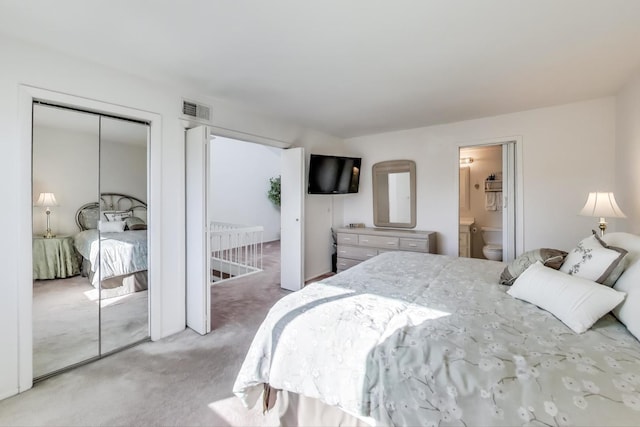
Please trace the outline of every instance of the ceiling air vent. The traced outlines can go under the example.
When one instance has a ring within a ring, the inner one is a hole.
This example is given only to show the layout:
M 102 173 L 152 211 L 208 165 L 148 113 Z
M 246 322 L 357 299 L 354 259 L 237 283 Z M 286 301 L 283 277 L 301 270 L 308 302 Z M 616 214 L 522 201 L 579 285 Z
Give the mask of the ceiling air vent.
M 206 121 L 210 121 L 210 107 L 200 104 L 185 100 L 183 101 L 182 111 L 184 115 L 192 118 L 201 119 Z

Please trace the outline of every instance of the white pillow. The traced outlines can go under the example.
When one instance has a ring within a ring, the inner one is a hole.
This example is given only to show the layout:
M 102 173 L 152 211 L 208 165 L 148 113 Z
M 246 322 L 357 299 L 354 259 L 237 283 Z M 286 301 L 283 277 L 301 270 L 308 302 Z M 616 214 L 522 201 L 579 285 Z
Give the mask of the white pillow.
M 598 237 L 594 231 L 594 234 L 584 239 L 568 254 L 559 270 L 564 273 L 591 280 L 608 286 L 612 286 L 624 270 L 625 266 L 624 258 L 628 252 L 621 248 L 609 246 Z
M 103 220 L 99 221 L 99 227 L 98 227 L 100 232 L 123 232 L 125 227 L 125 221 L 101 221 Z
M 616 307 L 613 311 L 614 315 L 626 326 L 630 333 L 640 340 L 640 236 L 635 235 L 628 233 L 618 232 L 605 234 L 603 240 L 610 245 L 615 245 L 628 251 L 628 256 L 629 262 L 623 274 L 619 277 L 614 286 L 614 289 L 628 294 L 623 303 Z
M 599 319 L 619 304 L 625 297 L 624 293 L 582 278 L 569 275 L 547 267 L 546 268 L 539 260 L 518 277 L 511 288 L 507 292 L 514 297 L 536 305 L 554 315 L 575 332 L 579 334 L 585 332 Z

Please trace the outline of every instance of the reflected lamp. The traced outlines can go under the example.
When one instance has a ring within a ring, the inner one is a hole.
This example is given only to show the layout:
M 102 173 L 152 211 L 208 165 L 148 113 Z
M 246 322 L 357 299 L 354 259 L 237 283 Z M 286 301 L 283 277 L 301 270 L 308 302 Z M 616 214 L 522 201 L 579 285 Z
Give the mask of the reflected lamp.
M 46 232 L 43 237 L 46 238 L 51 238 L 56 236 L 52 234 L 50 226 L 50 215 L 51 211 L 50 208 L 53 207 L 58 206 L 54 193 L 44 192 L 46 193 L 40 193 L 38 198 L 34 206 L 42 207 L 46 207 L 46 220 L 47 228 Z

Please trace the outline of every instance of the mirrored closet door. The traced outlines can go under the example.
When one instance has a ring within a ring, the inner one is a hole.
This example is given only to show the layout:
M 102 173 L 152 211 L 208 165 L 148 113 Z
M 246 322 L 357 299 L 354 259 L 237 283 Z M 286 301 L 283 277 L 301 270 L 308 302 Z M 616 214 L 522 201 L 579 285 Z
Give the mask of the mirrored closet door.
M 110 229 L 101 231 L 100 250 L 103 267 L 100 271 L 101 313 L 101 353 L 105 354 L 147 338 L 148 332 L 147 216 L 147 153 L 148 125 L 106 117 L 100 117 L 100 213 L 101 225 Z
M 33 183 L 33 375 L 36 380 L 129 346 L 148 338 L 147 207 L 148 134 L 149 126 L 143 123 L 34 102 L 33 113 L 32 179 Z

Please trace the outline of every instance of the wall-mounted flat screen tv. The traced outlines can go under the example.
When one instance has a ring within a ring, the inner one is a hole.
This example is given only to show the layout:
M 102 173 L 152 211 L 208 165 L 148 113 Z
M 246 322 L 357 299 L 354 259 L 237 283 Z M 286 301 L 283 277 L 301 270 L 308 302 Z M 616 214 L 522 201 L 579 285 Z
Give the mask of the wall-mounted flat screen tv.
M 340 194 L 357 193 L 359 188 L 359 182 L 361 162 L 361 158 L 334 156 L 311 154 L 310 161 L 308 183 L 308 194 Z

